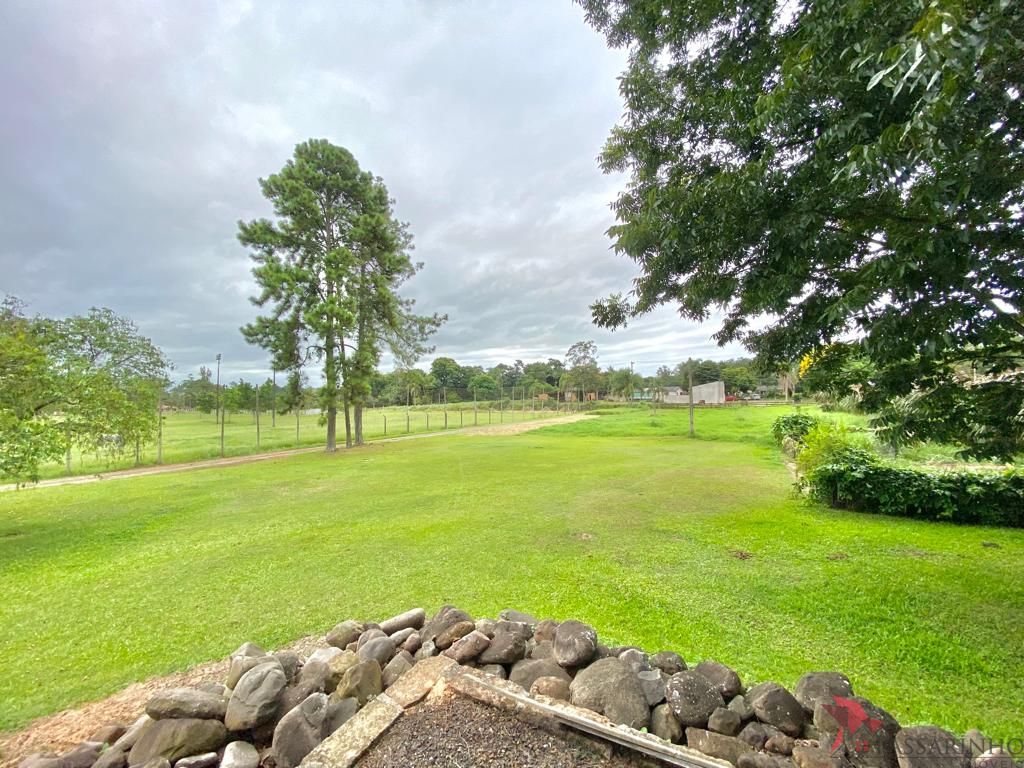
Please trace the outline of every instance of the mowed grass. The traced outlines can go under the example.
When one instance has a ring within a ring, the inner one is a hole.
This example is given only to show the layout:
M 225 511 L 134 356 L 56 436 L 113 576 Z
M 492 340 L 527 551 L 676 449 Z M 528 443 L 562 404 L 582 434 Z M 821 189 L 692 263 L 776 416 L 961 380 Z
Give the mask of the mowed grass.
M 771 678 L 791 687 L 805 670 L 839 669 L 851 677 L 856 691 L 892 711 L 904 724 L 930 722 L 961 732 L 976 725 L 993 737 L 1018 737 L 1024 727 L 1024 641 L 1024 531 L 936 524 L 832 511 L 794 497 L 790 475 L 767 435 L 778 408 L 698 411 L 698 440 L 686 438 L 686 411 L 622 410 L 588 421 L 508 437 L 462 435 L 372 446 L 334 455 L 310 454 L 247 466 L 0 494 L 0 729 L 13 729 L 42 714 L 114 691 L 132 681 L 226 655 L 246 639 L 271 647 L 351 617 L 379 619 L 416 605 L 431 611 L 450 601 L 481 617 L 508 607 L 591 622 L 605 643 L 678 650 L 690 663 L 711 657 L 736 667 L 747 684 Z
M 475 414 L 472 403 L 451 404 L 446 412 L 441 406 L 423 406 L 410 409 L 395 407 L 368 409 L 364 412 L 364 437 L 368 440 L 404 435 L 504 423 L 516 423 L 558 415 L 551 404 L 545 409 L 528 401 L 524 410 L 522 402 L 517 402 L 516 407 L 501 410 L 479 407 Z M 326 426 L 317 414 L 302 414 L 296 419 L 295 414 L 278 414 L 274 419 L 268 411 L 260 416 L 258 440 L 256 419 L 253 413 L 229 413 L 224 424 L 224 455 L 230 457 L 270 451 L 323 445 L 326 438 Z M 181 411 L 164 414 L 162 463 L 169 464 L 216 458 L 220 456 L 220 425 L 213 414 Z M 118 453 L 73 451 L 72 474 L 82 475 L 156 464 L 159 455 L 155 439 L 141 447 L 139 460 L 136 464 L 135 446 L 130 445 Z M 68 475 L 64 460 L 43 464 L 39 477 L 45 479 Z M 344 420 L 339 413 L 337 443 L 344 445 Z

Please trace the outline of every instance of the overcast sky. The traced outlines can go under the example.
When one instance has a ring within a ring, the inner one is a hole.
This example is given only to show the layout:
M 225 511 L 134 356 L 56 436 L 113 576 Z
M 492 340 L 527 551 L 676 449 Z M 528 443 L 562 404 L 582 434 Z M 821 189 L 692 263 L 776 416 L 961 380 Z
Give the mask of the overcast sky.
M 426 266 L 406 287 L 422 312 L 448 313 L 450 320 L 435 338 L 437 352 L 469 365 L 560 357 L 574 340 L 593 339 L 602 365 L 636 365 L 645 374 L 690 356 L 729 357 L 743 350 L 718 348 L 709 340 L 715 325 L 694 326 L 667 308 L 614 334 L 593 327 L 587 307 L 594 299 L 628 287 L 636 266 L 612 252 L 604 230 L 614 221 L 608 206 L 626 179 L 601 174 L 595 158 L 622 109 L 615 80 L 626 64 L 622 52 L 610 50 L 569 0 L 526 2 L 247 2 L 8 0 L 0 4 L 0 85 L 4 114 L 0 121 L 0 290 L 26 300 L 31 311 L 57 317 L 104 305 L 130 317 L 171 357 L 181 378 L 222 352 L 226 377 L 262 375 L 267 355 L 245 343 L 237 329 L 255 316 L 248 256 L 236 239 L 236 221 L 270 214 L 256 180 L 278 170 L 301 140 L 324 137 L 351 150 L 363 167 L 383 177 L 416 239 L 415 258 Z

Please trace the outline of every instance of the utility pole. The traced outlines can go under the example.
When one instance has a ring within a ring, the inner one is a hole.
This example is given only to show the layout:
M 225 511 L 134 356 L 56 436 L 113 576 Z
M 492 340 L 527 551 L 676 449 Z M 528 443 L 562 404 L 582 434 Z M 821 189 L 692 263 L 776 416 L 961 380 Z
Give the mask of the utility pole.
M 259 394 L 260 388 L 258 385 L 256 388 L 256 445 L 258 451 L 260 447 L 260 413 Z
M 220 414 L 220 455 L 223 459 L 225 455 L 224 444 L 224 414 L 221 409 L 220 367 L 222 356 L 219 352 L 216 357 L 217 363 L 217 407 Z

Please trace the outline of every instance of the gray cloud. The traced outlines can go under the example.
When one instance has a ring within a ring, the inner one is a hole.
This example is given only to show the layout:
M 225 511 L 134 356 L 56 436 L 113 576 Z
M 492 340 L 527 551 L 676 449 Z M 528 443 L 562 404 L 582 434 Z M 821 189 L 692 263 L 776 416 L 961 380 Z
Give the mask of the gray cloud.
M 427 266 L 407 287 L 423 311 L 446 312 L 451 320 L 435 338 L 438 353 L 476 364 L 560 356 L 576 339 L 595 339 L 604 365 L 636 362 L 644 372 L 691 355 L 732 356 L 740 350 L 715 348 L 709 339 L 713 324 L 698 328 L 665 309 L 614 335 L 591 326 L 587 306 L 596 297 L 627 288 L 636 268 L 611 252 L 604 232 L 613 221 L 608 206 L 625 179 L 601 175 L 595 158 L 621 111 L 616 78 L 625 65 L 621 52 L 609 51 L 570 2 L 380 3 L 136 2 L 64 2 L 7 2 L 0 7 L 0 82 L 6 114 L 0 122 L 0 291 L 17 294 L 42 314 L 61 315 L 106 305 L 135 319 L 186 375 L 222 351 L 227 376 L 264 374 L 267 356 L 245 344 L 237 329 L 255 315 L 247 255 L 235 240 L 235 221 L 269 213 L 255 180 L 280 168 L 298 141 L 321 136 L 349 148 L 364 167 L 383 177 L 416 238 L 416 258 Z

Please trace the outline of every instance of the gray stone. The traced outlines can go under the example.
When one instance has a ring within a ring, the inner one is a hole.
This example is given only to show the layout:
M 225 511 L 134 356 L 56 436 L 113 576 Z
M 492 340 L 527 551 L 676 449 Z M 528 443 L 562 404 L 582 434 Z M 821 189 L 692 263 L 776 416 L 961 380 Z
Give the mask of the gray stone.
M 686 745 L 710 756 L 730 762 L 734 765 L 738 763 L 740 756 L 753 751 L 748 744 L 737 738 L 694 727 L 686 727 Z
M 484 633 L 475 630 L 459 639 L 442 654 L 453 659 L 461 664 L 477 658 L 490 644 L 490 640 Z
M 398 631 L 388 636 L 394 643 L 396 647 L 400 647 L 409 637 L 416 636 L 418 639 L 418 630 L 410 627 Z
M 380 638 L 386 638 L 389 636 L 377 627 L 370 627 L 363 632 L 358 639 L 357 644 L 357 650 L 361 650 L 366 644 L 372 640 Z
M 555 633 L 554 646 L 554 659 L 561 667 L 579 667 L 584 665 L 594 658 L 597 648 L 597 633 L 592 627 L 579 621 L 569 620 L 561 623 Z
M 553 641 L 538 641 L 532 640 L 527 643 L 526 657 L 533 659 L 549 659 L 554 660 L 554 648 Z
M 637 729 L 645 728 L 649 724 L 650 712 L 645 695 L 637 678 L 625 663 L 616 658 L 605 658 L 597 661 L 579 671 L 570 685 L 570 700 L 573 705 L 583 707 L 602 714 L 614 723 L 627 725 Z
M 740 754 L 736 764 L 738 768 L 795 768 L 795 766 L 789 758 L 764 753 L 754 752 Z
M 728 704 L 728 708 L 739 716 L 741 721 L 747 721 L 753 719 L 755 715 L 753 709 L 743 695 L 739 695 L 732 698 Z
M 332 646 L 324 648 L 320 648 L 315 651 L 308 658 L 306 664 L 317 662 L 321 662 L 328 665 L 332 660 L 344 652 L 344 649 Z
M 392 685 L 406 672 L 413 667 L 414 661 L 411 655 L 404 651 L 395 655 L 382 670 L 382 686 L 385 690 Z
M 357 664 L 361 660 L 358 654 L 352 651 L 345 651 L 333 657 L 327 665 L 329 673 L 326 683 L 322 690 L 327 693 L 333 692 L 337 687 L 345 673 L 349 669 Z
M 509 680 L 514 683 L 529 691 L 533 684 L 538 678 L 548 676 L 559 677 L 568 683 L 572 678 L 557 664 L 553 660 L 545 659 L 523 659 L 513 665 L 509 674 Z
M 355 697 L 362 707 L 368 700 L 382 693 L 382 675 L 380 666 L 375 660 L 371 659 L 357 663 L 346 672 L 335 693 L 340 698 Z
M 569 701 L 571 693 L 569 683 L 560 677 L 547 676 L 539 678 L 533 683 L 529 691 L 531 695 L 540 695 L 559 700 L 565 701 Z
M 420 630 L 420 637 L 423 642 L 434 641 L 437 636 L 453 625 L 463 621 L 473 622 L 472 617 L 467 613 L 451 605 L 445 605 L 430 620 L 426 622 Z
M 754 749 L 758 750 L 763 749 L 767 741 L 773 736 L 783 733 L 773 726 L 755 721 L 745 724 L 737 737 L 747 743 Z
M 224 724 L 217 720 L 207 719 L 165 719 L 163 720 L 150 720 L 141 731 L 136 742 L 128 754 L 128 764 L 132 766 L 143 763 L 155 757 L 163 757 L 171 761 L 184 757 L 217 750 L 227 742 L 227 731 Z
M 668 704 L 660 704 L 652 710 L 649 732 L 664 740 L 673 743 L 679 743 L 683 737 L 683 729 Z
M 110 747 L 102 752 L 91 768 L 127 768 L 127 754 L 123 750 Z M 216 755 L 214 752 L 216 762 Z
M 266 662 L 272 658 L 268 655 L 262 656 L 251 656 L 239 655 L 230 657 L 231 659 L 228 673 L 225 679 L 225 685 L 227 689 L 233 689 L 237 684 L 240 678 L 248 671 Z
M 33 753 L 26 757 L 18 764 L 18 768 L 61 768 L 61 758 L 55 754 L 49 753 Z
M 281 665 L 286 677 L 287 682 L 290 683 L 295 680 L 302 666 L 301 660 L 297 653 L 290 651 L 280 651 L 274 653 L 273 656 Z
M 294 768 L 321 742 L 325 735 L 325 726 L 329 710 L 329 697 L 322 693 L 316 693 L 309 697 L 283 717 L 278 723 L 273 733 L 272 748 L 277 768 Z
M 420 608 L 415 608 L 388 619 L 380 623 L 380 629 L 387 634 L 391 635 L 401 630 L 410 629 L 417 631 L 424 626 L 426 615 L 424 609 Z
M 358 700 L 353 697 L 340 698 L 335 694 L 329 698 L 327 715 L 324 726 L 324 736 L 325 738 L 343 725 L 358 711 L 359 707 Z
M 677 653 L 670 651 L 663 651 L 650 656 L 650 663 L 652 667 L 660 670 L 671 676 L 687 669 L 687 666 L 683 658 Z
M 437 655 L 437 649 L 435 643 L 431 640 L 422 643 L 418 650 L 414 652 L 414 660 L 419 661 L 430 658 Z
M 495 633 L 506 633 L 521 636 L 525 642 L 533 637 L 533 626 L 523 622 L 519 622 L 502 619 L 495 622 L 493 629 Z
M 742 683 L 737 673 L 729 667 L 716 661 L 708 660 L 696 664 L 695 670 L 710 680 L 718 689 L 724 699 L 728 700 L 742 693 Z
M 801 705 L 792 694 L 780 685 L 773 683 L 762 683 L 748 691 L 747 698 L 757 718 L 764 723 L 774 726 L 790 736 L 796 737 L 800 736 L 807 717 Z
M 814 715 L 814 724 L 819 730 L 822 744 L 832 745 L 837 743 L 836 753 L 858 768 L 895 768 L 897 764 L 895 745 L 895 737 L 900 728 L 898 723 L 888 712 L 860 697 L 853 697 L 834 704 L 818 703 Z M 852 733 L 846 724 L 852 714 L 864 724 Z
M 246 672 L 238 682 L 233 691 L 227 707 L 224 723 L 230 731 L 239 731 L 253 729 L 273 719 L 279 709 L 281 696 L 288 682 L 280 664 L 276 662 L 265 663 Z
M 350 619 L 337 624 L 327 635 L 325 640 L 329 645 L 341 649 L 345 649 L 348 644 L 357 641 L 359 637 L 365 629 L 364 625 L 360 622 Z
M 224 684 L 215 682 L 205 682 L 196 686 L 197 689 L 206 693 L 211 693 L 225 698 L 230 695 L 230 691 Z
M 153 757 L 136 768 L 171 768 L 171 763 L 167 758 L 161 757 Z
M 515 610 L 511 609 L 504 609 L 499 614 L 499 618 L 507 621 L 523 623 L 532 626 L 536 625 L 538 621 L 533 615 Z
M 737 713 L 730 709 L 722 707 L 717 707 L 709 717 L 707 729 L 728 736 L 735 736 L 739 733 L 741 726 L 741 719 Z
M 480 665 L 480 671 L 488 675 L 502 679 L 507 679 L 507 672 L 504 666 L 497 664 Z
M 827 749 L 806 745 L 796 744 L 793 751 L 793 761 L 797 768 L 843 768 L 849 765 L 844 759 L 839 756 L 834 755 Z
M 385 635 L 380 637 L 376 637 L 368 641 L 359 648 L 358 657 L 361 661 L 374 660 L 383 668 L 394 655 L 397 647 L 392 639 Z
M 853 696 L 853 690 L 850 680 L 843 674 L 836 672 L 811 672 L 803 675 L 798 682 L 794 690 L 794 696 L 801 705 L 807 714 L 813 716 L 815 708 L 819 702 L 833 704 L 836 696 L 848 698 Z
M 97 742 L 104 744 L 113 744 L 127 732 L 127 727 L 121 724 L 112 724 L 100 728 L 89 737 L 88 741 Z
M 497 625 L 497 621 L 492 619 L 483 618 L 475 620 L 475 629 L 481 632 L 491 638 L 494 636 Z
M 176 688 L 160 692 L 150 699 L 146 706 L 146 714 L 155 720 L 173 718 L 223 719 L 226 713 L 227 703 L 223 697 L 189 688 Z
M 415 633 L 405 640 L 401 645 L 401 649 L 411 654 L 415 655 L 420 650 L 422 643 L 418 633 Z
M 703 728 L 716 708 L 724 706 L 724 701 L 717 687 L 705 677 L 693 670 L 685 670 L 672 676 L 666 686 L 666 699 L 680 723 L 685 726 L 697 726 Z
M 976 758 L 996 746 L 977 728 L 966 731 L 963 738 L 963 744 L 971 758 Z
M 648 655 L 640 650 L 631 648 L 621 652 L 617 657 L 622 661 L 635 673 L 643 671 L 649 671 L 652 669 Z
M 491 639 L 487 648 L 478 657 L 479 664 L 512 664 L 525 657 L 526 649 L 526 639 L 522 634 L 505 631 L 496 631 Z
M 128 729 L 123 736 L 111 745 L 111 749 L 118 749 L 126 753 L 132 748 L 149 723 L 153 722 L 149 716 L 144 714 L 137 719 Z
M 232 657 L 237 656 L 261 657 L 267 655 L 267 651 L 258 645 L 252 642 L 245 642 L 231 654 Z
M 554 642 L 555 637 L 559 623 L 550 619 L 545 619 L 535 625 L 533 638 L 539 643 L 545 641 Z
M 639 682 L 649 706 L 653 706 L 665 701 L 666 693 L 666 684 L 669 677 L 659 670 L 647 670 L 634 673 Z
M 79 744 L 75 747 L 61 756 L 61 762 L 62 768 L 91 768 L 99 757 L 104 745 L 103 742 L 87 741 Z
M 895 737 L 895 747 L 899 768 L 968 768 L 969 758 L 965 754 L 961 744 L 951 733 L 935 726 L 912 726 L 900 730 Z
M 212 768 L 219 764 L 219 756 L 217 752 L 208 752 L 202 754 L 181 758 L 174 764 L 174 768 Z
M 1016 768 L 1016 765 L 1013 754 L 1002 747 L 997 746 L 989 748 L 973 759 L 971 764 L 972 768 Z
M 441 651 L 448 649 L 457 641 L 475 631 L 475 622 L 468 620 L 457 622 L 444 629 L 434 640 L 436 647 Z
M 330 669 L 324 662 L 307 662 L 301 669 L 297 679 L 291 684 L 287 686 L 281 698 L 281 713 L 287 712 L 313 693 L 326 691 L 328 687 L 334 687 L 331 683 L 332 678 Z
M 220 764 L 220 768 L 258 768 L 260 761 L 260 756 L 254 745 L 245 741 L 237 740 L 229 743 L 225 748 Z
M 793 749 L 795 745 L 795 739 L 784 733 L 778 733 L 771 736 L 766 740 L 764 748 L 768 751 L 787 756 L 792 754 Z

